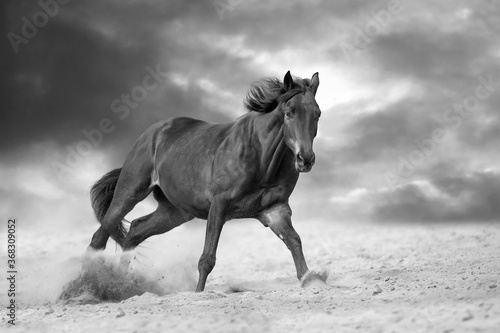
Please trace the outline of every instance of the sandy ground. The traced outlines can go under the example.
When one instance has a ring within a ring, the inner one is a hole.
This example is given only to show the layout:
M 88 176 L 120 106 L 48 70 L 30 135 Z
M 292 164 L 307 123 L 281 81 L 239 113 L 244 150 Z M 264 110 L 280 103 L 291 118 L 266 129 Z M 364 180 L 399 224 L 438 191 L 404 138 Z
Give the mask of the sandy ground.
M 197 277 L 197 261 L 203 245 L 204 228 L 198 223 L 183 226 L 164 235 L 154 237 L 139 249 L 132 268 L 154 281 L 168 294 L 161 296 L 149 292 L 118 302 L 86 303 L 85 299 L 56 300 L 64 285 L 78 275 L 82 254 L 96 225 L 75 234 L 19 234 L 24 243 L 20 247 L 20 273 L 17 324 L 13 332 L 299 332 L 500 332 L 500 224 L 471 223 L 440 225 L 413 224 L 409 225 L 358 223 L 296 222 L 295 226 L 302 238 L 306 257 L 311 268 L 330 271 L 326 287 L 300 288 L 290 254 L 278 238 L 256 221 L 231 221 L 224 228 L 219 249 L 217 266 L 209 277 L 206 291 L 198 294 L 193 292 Z M 116 259 L 114 246 L 109 245 L 105 255 L 111 261 Z M 2 314 L 1 325 L 5 327 L 7 318 Z M 2 305 L 7 301 L 3 294 Z

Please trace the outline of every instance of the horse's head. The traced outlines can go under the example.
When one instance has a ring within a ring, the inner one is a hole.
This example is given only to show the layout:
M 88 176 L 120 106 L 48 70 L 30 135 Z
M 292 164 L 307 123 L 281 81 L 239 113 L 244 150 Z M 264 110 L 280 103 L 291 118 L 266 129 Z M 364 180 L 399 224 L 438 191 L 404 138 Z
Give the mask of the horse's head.
M 284 119 L 284 136 L 286 145 L 294 152 L 295 158 L 295 167 L 298 172 L 309 172 L 315 162 L 315 155 L 313 149 L 313 141 L 317 133 L 318 122 L 321 112 L 315 99 L 315 95 L 319 84 L 319 78 L 318 73 L 315 73 L 310 80 L 303 80 L 305 87 L 301 92 L 295 94 L 283 104 L 282 110 Z M 284 78 L 284 90 L 289 91 L 297 89 L 297 87 L 288 71 Z

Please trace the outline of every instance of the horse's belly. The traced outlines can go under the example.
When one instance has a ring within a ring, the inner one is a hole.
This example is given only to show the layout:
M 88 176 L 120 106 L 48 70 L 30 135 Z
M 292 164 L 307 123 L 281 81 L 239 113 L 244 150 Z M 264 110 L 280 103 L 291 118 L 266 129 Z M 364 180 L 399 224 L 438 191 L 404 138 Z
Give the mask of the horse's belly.
M 269 188 L 261 188 L 254 191 L 229 198 L 226 209 L 227 214 L 227 219 L 244 218 L 252 218 L 256 217 L 263 211 L 278 203 L 286 202 L 292 191 L 288 186 L 277 185 Z M 213 197 L 211 193 L 207 190 L 209 186 L 200 186 L 200 184 L 191 183 L 191 187 L 186 186 L 186 184 L 180 184 L 176 181 L 170 183 L 166 183 L 162 189 L 170 202 L 180 209 L 198 218 L 207 219 Z
M 167 199 L 176 207 L 198 218 L 207 219 L 210 207 L 210 201 L 209 194 L 207 190 L 208 186 L 206 181 L 203 176 L 183 173 L 180 170 L 168 172 L 166 169 L 165 173 L 168 174 L 160 178 L 160 186 Z
M 180 209 L 187 212 L 196 217 L 206 219 L 210 208 L 211 165 L 212 166 L 211 158 L 202 152 L 197 151 L 195 150 L 189 153 L 178 150 L 171 150 L 161 158 L 158 164 L 159 185 L 167 198 L 170 202 Z

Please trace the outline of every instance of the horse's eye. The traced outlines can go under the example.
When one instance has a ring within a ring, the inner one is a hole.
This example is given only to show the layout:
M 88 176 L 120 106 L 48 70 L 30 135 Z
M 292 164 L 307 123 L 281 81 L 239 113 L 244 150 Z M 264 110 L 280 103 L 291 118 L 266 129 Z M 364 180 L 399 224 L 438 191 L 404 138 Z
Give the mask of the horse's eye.
M 291 118 L 292 117 L 292 113 L 290 111 L 286 111 L 285 113 L 285 117 L 287 118 Z

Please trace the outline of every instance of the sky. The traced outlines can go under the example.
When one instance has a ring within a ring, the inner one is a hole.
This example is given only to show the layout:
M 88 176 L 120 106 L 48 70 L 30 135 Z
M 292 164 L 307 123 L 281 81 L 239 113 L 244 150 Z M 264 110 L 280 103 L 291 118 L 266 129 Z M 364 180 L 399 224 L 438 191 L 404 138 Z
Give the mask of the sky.
M 189 116 L 212 122 L 229 122 L 244 114 L 243 100 L 252 82 L 267 76 L 282 78 L 289 69 L 294 76 L 308 78 L 319 71 L 320 84 L 316 97 L 322 113 L 315 142 L 316 164 L 310 173 L 302 175 L 290 201 L 297 224 L 312 219 L 385 222 L 500 221 L 500 110 L 500 3 L 493 1 L 352 1 L 265 1 L 217 0 L 213 1 L 133 0 L 53 0 L 31 1 L 7 0 L 1 2 L 0 81 L 2 105 L 0 127 L 0 216 L 14 217 L 33 227 L 70 226 L 95 223 L 89 200 L 89 187 L 106 172 L 121 165 L 134 142 L 145 129 L 159 120 L 177 116 Z M 133 213 L 139 216 L 153 208 L 153 202 L 146 202 Z

